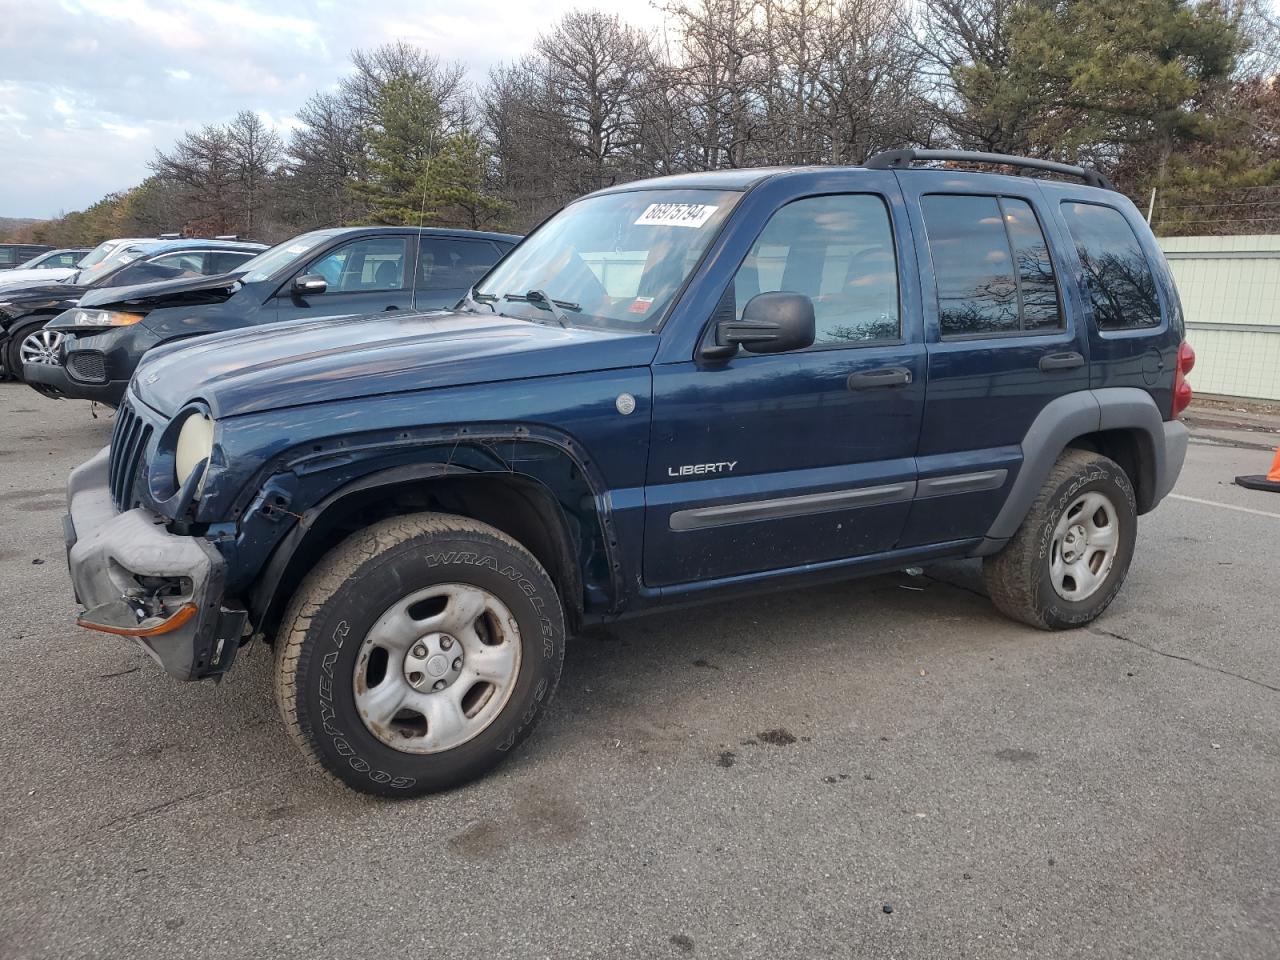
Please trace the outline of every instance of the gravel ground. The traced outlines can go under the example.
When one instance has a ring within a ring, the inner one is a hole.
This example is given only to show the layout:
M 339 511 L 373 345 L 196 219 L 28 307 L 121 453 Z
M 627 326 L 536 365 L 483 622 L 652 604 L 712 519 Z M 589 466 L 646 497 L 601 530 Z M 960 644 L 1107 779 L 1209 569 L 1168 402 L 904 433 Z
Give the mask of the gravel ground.
M 1142 523 L 1131 578 L 1110 612 L 1090 629 L 1048 635 L 1003 620 L 982 596 L 978 567 L 970 562 L 676 613 L 599 629 L 571 642 L 558 698 L 535 736 L 499 771 L 472 787 L 418 801 L 380 802 L 348 793 L 308 772 L 285 737 L 272 700 L 267 651 L 248 651 L 222 686 L 173 682 L 131 645 L 75 628 L 59 529 L 66 472 L 108 441 L 111 419 L 0 383 L 0 761 L 8 772 L 0 786 L 0 957 L 391 957 L 403 952 L 464 958 L 1048 957 L 1273 958 L 1280 954 L 1280 662 L 1276 571 L 1280 566 L 1280 497 L 1231 486 L 1235 473 L 1266 471 L 1272 435 L 1199 427 L 1176 495 Z

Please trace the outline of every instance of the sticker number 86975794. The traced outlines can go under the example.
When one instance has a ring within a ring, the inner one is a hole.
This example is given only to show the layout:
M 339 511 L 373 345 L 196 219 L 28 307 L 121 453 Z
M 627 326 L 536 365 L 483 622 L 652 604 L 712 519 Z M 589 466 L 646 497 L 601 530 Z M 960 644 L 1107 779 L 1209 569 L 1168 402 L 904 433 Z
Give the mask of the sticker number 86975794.
M 718 206 L 689 203 L 654 203 L 649 205 L 636 221 L 634 225 L 659 225 L 698 228 L 705 224 L 717 210 Z

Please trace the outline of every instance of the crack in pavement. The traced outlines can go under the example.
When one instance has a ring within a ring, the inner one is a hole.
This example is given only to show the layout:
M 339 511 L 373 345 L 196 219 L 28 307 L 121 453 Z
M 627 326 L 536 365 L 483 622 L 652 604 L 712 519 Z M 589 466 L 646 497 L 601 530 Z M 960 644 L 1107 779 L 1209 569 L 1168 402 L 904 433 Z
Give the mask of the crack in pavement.
M 959 583 L 934 576 L 926 572 L 920 575 L 925 579 L 935 583 L 949 586 L 986 600 L 990 599 L 988 595 L 984 592 Z
M 1245 681 L 1273 692 L 1280 693 L 1280 687 L 1248 676 L 1230 671 L 1186 656 L 1170 653 L 1130 637 L 1107 630 L 1095 627 L 1086 627 L 1087 631 L 1099 636 L 1104 636 L 1123 641 L 1165 658 L 1188 663 L 1199 668 L 1233 678 Z

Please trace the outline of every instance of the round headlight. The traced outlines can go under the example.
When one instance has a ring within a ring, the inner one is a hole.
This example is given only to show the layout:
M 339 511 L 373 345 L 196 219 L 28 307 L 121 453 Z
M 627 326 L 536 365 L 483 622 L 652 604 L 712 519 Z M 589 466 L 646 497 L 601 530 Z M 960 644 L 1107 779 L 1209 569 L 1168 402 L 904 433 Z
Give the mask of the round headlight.
M 175 470 L 177 483 L 179 487 L 186 483 L 201 461 L 207 461 L 213 451 L 214 421 L 199 411 L 190 413 L 181 426 L 178 436 L 175 453 Z

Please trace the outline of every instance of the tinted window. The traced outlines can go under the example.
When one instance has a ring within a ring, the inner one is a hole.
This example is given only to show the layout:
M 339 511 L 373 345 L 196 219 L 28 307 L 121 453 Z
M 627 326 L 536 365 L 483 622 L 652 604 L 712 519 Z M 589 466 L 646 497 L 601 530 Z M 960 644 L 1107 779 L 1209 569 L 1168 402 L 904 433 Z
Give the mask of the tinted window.
M 14 265 L 17 261 L 17 254 L 13 249 L 0 247 L 0 266 L 9 266 Z
M 1088 291 L 1096 322 L 1101 330 L 1118 330 L 1156 326 L 1161 322 L 1160 304 L 1153 275 L 1133 229 L 1121 213 L 1113 208 L 1097 204 L 1064 202 L 1062 208 L 1088 282 Z
M 177 271 L 179 276 L 201 276 L 205 271 L 206 254 L 202 252 L 181 252 L 158 257 L 151 261 L 155 265 L 171 268 Z
M 1056 280 L 1046 240 L 1032 208 L 1026 201 L 1012 198 L 1000 198 L 999 202 L 1013 254 L 1021 304 L 1022 328 L 1026 330 L 1060 329 L 1063 323 Z
M 187 251 L 168 254 L 145 260 L 135 260 L 104 279 L 102 285 L 113 287 L 153 282 L 163 280 L 189 278 L 201 276 L 204 269 L 205 253 Z
M 1054 274 L 1045 238 L 1029 204 L 1022 200 L 982 196 L 930 195 L 921 200 L 937 290 L 941 335 L 947 337 L 1061 328 L 1062 322 Z
M 407 239 L 403 237 L 377 237 L 357 240 L 344 245 L 312 264 L 305 272 L 323 276 L 328 283 L 328 293 L 350 293 L 398 290 L 404 286 Z
M 499 251 L 489 242 L 424 237 L 421 241 L 418 287 L 423 290 L 445 290 L 456 289 L 464 291 L 480 280 L 499 257 Z
M 207 253 L 207 272 L 211 275 L 215 275 L 233 272 L 241 268 L 254 254 L 242 252 L 222 251 Z
M 834 195 L 793 201 L 773 215 L 735 275 L 733 291 L 737 316 L 741 316 L 747 302 L 758 293 L 781 291 L 802 293 L 813 299 L 816 323 L 815 345 L 897 340 L 900 328 L 896 258 L 888 211 L 881 198 L 869 195 Z

